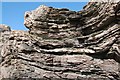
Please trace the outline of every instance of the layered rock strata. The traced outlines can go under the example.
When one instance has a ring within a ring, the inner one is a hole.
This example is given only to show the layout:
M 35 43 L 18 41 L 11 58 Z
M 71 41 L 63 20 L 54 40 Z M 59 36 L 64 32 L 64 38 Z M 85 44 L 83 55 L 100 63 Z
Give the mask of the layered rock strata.
M 7 78 L 16 80 L 14 79 L 20 78 L 18 79 L 24 80 L 25 78 L 30 79 L 30 78 L 41 79 L 62 79 L 66 80 L 67 79 L 90 80 L 119 80 L 120 78 L 120 42 L 120 9 L 119 7 L 120 3 L 91 2 L 89 2 L 83 9 L 82 11 L 77 12 L 64 8 L 60 9 L 56 9 L 52 7 L 48 7 L 43 5 L 32 11 L 29 11 L 25 13 L 25 20 L 24 22 L 25 26 L 30 30 L 28 31 L 12 31 L 9 29 L 3 28 L 6 26 L 0 26 L 0 34 L 1 38 L 0 45 L 1 43 L 0 53 L 1 51 L 0 58 L 0 79 Z

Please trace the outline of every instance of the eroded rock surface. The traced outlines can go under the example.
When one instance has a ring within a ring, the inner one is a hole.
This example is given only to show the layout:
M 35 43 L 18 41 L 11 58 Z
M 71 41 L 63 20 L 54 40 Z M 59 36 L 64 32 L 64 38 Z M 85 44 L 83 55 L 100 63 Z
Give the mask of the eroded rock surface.
M 0 32 L 0 69 L 0 79 L 7 78 L 15 79 L 20 78 L 23 80 L 26 78 L 31 79 L 29 78 L 34 78 L 55 79 L 67 79 L 90 80 L 120 80 L 120 24 L 120 9 L 117 7 L 120 5 L 119 2 L 115 3 L 89 2 L 83 9 L 83 10 L 78 12 L 72 11 L 68 9 L 62 8 L 64 9 L 57 9 L 43 5 L 32 11 L 27 11 L 25 14 L 25 20 L 24 22 L 25 26 L 30 30 L 28 31 L 12 31 L 4 29 L 4 26 L 0 26 L 4 31 Z

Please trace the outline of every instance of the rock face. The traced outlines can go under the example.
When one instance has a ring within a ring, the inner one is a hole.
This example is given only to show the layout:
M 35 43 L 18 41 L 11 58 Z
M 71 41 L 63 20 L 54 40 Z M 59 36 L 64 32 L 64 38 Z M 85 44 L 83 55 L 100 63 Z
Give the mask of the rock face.
M 78 29 L 77 28 L 82 25 L 81 14 L 78 13 L 74 11 L 71 11 L 67 9 L 57 9 L 50 7 L 48 7 L 43 5 L 39 7 L 35 10 L 30 12 L 26 12 L 25 15 L 25 22 L 24 22 L 26 27 L 30 29 L 30 33 L 33 34 L 35 34 L 39 36 L 40 37 L 47 39 L 55 39 L 59 40 L 57 39 L 73 38 L 79 36 L 81 36 L 80 30 Z M 80 23 L 81 21 L 81 25 Z
M 0 69 L 0 79 L 8 78 L 14 80 L 15 80 L 20 77 L 20 80 L 24 80 L 26 78 L 29 80 L 30 78 L 43 79 L 64 79 L 93 80 L 120 80 L 120 8 L 118 7 L 120 3 L 111 3 L 93 2 L 89 2 L 83 9 L 83 10 L 78 12 L 72 11 L 68 9 L 62 8 L 64 9 L 57 9 L 50 7 L 48 7 L 43 5 L 32 11 L 27 12 L 26 11 L 24 20 L 25 19 L 24 23 L 25 25 L 29 30 L 30 31 L 11 31 L 10 28 L 5 28 L 5 26 L 1 25 L 0 24 L 0 29 L 5 31 L 0 31 Z

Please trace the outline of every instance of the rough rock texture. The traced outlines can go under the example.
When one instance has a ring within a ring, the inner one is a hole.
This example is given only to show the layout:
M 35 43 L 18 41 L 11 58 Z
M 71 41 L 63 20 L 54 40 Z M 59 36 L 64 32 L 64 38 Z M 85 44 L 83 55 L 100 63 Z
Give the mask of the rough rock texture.
M 24 80 L 25 78 L 29 78 L 28 80 L 30 80 L 30 78 L 35 78 L 54 79 L 68 79 L 91 80 L 120 80 L 120 24 L 120 2 L 116 3 L 89 2 L 83 9 L 83 10 L 78 12 L 72 11 L 68 9 L 62 8 L 64 9 L 57 9 L 50 7 L 45 6 L 43 5 L 32 11 L 26 12 L 25 15 L 25 20 L 24 22 L 25 26 L 30 30 L 28 31 L 14 31 L 6 30 L 5 26 L 0 26 L 0 69 L 0 79 L 6 78 L 10 78 L 14 80 L 15 80 L 20 77 L 20 80 Z

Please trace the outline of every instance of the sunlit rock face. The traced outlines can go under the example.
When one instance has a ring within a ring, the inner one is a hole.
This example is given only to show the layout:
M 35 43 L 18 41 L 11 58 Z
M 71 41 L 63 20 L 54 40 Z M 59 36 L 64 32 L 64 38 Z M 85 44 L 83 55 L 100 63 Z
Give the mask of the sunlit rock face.
M 22 31 L 12 30 L 4 25 L 0 25 L 0 30 L 1 28 L 0 35 L 0 79 L 7 78 L 12 78 L 10 79 L 15 80 L 18 78 L 23 79 L 21 80 L 33 78 L 40 80 L 38 79 L 49 79 L 53 80 L 53 79 L 57 80 L 58 79 L 63 80 L 61 79 L 67 80 L 65 79 L 92 80 L 120 80 L 120 7 L 119 9 L 120 2 L 116 3 L 96 2 L 90 2 L 85 6 L 84 5 L 83 10 L 76 12 L 65 8 L 59 9 L 42 5 L 36 9 L 31 11 L 27 11 L 25 14 L 24 19 L 24 25 L 30 30 L 28 31 Z
M 64 9 L 57 9 L 50 7 L 48 7 L 43 5 L 34 10 L 30 12 L 26 12 L 25 15 L 25 21 L 24 23 L 27 28 L 30 29 L 30 33 L 36 34 L 40 36 L 40 37 L 43 36 L 46 38 L 51 39 L 49 38 L 56 39 L 71 38 L 78 36 L 81 36 L 80 30 L 79 28 L 81 24 L 79 23 L 83 23 L 81 19 L 81 15 L 78 13 L 74 11 L 70 11 L 69 9 L 62 8 Z
M 0 32 L 9 31 L 11 31 L 10 27 L 6 25 L 2 24 L 0 24 Z

